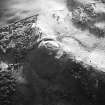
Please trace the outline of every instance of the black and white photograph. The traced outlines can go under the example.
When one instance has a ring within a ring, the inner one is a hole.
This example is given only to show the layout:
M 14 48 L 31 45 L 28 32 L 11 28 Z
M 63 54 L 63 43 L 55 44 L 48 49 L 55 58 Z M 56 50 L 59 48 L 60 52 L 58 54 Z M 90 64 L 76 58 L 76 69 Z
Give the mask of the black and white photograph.
M 105 105 L 105 0 L 0 0 L 0 105 Z

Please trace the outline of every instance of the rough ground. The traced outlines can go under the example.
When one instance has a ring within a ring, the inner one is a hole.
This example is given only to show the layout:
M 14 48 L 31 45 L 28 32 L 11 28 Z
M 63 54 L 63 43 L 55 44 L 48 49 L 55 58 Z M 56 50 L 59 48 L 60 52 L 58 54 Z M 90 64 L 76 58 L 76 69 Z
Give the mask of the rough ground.
M 43 12 L 42 10 L 44 7 L 33 15 L 21 20 L 15 22 L 11 24 L 1 25 L 0 28 L 0 89 L 0 105 L 104 105 L 105 103 L 105 89 L 104 91 L 105 85 L 105 61 L 104 63 L 105 57 L 105 25 L 104 20 L 105 12 L 105 6 L 103 1 L 89 0 L 68 0 L 66 4 L 67 8 L 63 7 L 63 8 L 54 9 L 52 8 L 50 9 L 46 8 Z

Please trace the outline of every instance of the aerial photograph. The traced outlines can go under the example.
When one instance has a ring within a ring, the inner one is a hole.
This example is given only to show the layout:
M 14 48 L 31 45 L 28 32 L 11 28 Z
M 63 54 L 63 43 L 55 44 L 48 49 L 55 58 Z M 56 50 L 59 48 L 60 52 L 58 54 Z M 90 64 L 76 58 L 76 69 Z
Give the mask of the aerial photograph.
M 0 105 L 105 105 L 105 0 L 0 0 Z

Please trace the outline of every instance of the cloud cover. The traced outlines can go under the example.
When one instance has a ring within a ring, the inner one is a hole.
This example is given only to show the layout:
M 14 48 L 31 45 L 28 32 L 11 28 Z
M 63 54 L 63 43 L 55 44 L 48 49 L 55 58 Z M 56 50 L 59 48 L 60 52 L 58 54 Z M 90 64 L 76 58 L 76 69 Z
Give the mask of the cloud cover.
M 35 12 L 40 11 L 44 12 L 45 11 L 53 10 L 57 10 L 66 8 L 66 1 L 64 0 L 3 0 L 5 1 L 1 0 L 0 3 L 1 4 L 0 7 L 1 8 L 0 15 L 1 13 L 0 19 L 0 23 L 3 24 L 10 23 L 15 21 L 29 16 L 29 15 L 33 15 Z

